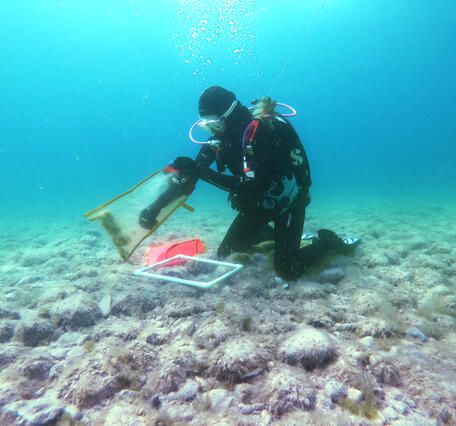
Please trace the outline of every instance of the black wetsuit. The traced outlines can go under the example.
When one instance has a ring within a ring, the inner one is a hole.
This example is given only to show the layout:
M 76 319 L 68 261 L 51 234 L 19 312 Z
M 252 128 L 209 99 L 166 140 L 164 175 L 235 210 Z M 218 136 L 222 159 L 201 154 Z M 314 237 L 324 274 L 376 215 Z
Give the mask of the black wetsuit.
M 199 170 L 199 177 L 205 181 L 229 192 L 232 203 L 238 195 L 238 191 L 242 193 L 243 201 L 238 209 L 239 213 L 231 225 L 218 250 L 218 255 L 223 258 L 234 252 L 243 252 L 260 242 L 267 240 L 275 240 L 274 264 L 277 274 L 285 278 L 296 278 L 332 248 L 328 240 L 318 239 L 308 246 L 300 248 L 301 238 L 305 217 L 305 209 L 310 201 L 309 188 L 311 184 L 310 171 L 306 154 L 299 137 L 290 123 L 281 117 L 271 117 L 260 120 L 252 141 L 248 146 L 243 148 L 242 139 L 223 139 L 222 151 L 216 152 L 207 144 L 202 147 L 196 159 Z M 254 178 L 246 178 L 244 171 L 244 155 L 248 166 L 254 173 Z M 217 162 L 218 172 L 209 168 L 213 161 Z M 226 167 L 233 175 L 222 174 Z M 247 191 L 243 190 L 243 185 L 248 187 Z M 268 223 L 274 222 L 273 229 Z

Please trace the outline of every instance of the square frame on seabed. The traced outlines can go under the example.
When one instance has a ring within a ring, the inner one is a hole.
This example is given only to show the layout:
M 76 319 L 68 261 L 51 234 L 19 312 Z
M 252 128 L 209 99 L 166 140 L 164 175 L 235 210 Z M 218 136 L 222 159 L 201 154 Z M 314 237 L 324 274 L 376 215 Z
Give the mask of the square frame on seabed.
M 229 277 L 243 268 L 243 265 L 219 261 L 214 260 L 183 255 L 177 255 L 146 267 L 134 271 L 134 275 L 148 278 L 152 278 L 187 285 L 200 288 L 209 288 Z M 212 280 L 207 282 L 190 280 L 167 275 L 150 272 L 153 268 L 166 265 L 168 263 L 177 260 L 183 260 L 181 259 L 205 263 L 231 268 L 231 270 Z

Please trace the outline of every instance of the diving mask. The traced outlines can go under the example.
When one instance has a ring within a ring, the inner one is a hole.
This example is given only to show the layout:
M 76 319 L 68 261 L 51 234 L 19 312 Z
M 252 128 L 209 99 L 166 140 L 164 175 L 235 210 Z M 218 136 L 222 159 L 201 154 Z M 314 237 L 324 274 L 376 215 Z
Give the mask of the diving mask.
M 224 118 L 221 118 L 217 116 L 210 116 L 212 117 L 208 117 L 200 119 L 198 126 L 199 127 L 206 131 L 207 131 L 212 135 L 220 134 L 224 132 L 226 127 L 226 124 Z
M 200 118 L 198 121 L 193 124 L 189 132 L 189 137 L 191 141 L 198 144 L 202 144 L 219 145 L 220 141 L 213 140 L 205 141 L 197 141 L 193 136 L 193 131 L 195 128 L 197 126 L 208 132 L 213 136 L 222 134 L 226 128 L 226 118 L 229 117 L 239 102 L 240 101 L 235 100 L 231 105 L 227 111 L 220 116 L 214 115 Z

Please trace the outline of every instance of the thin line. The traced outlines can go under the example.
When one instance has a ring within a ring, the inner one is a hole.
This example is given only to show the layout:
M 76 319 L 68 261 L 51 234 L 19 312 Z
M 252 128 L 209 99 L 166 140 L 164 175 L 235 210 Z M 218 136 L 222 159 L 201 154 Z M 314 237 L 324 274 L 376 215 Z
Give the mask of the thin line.
M 319 8 L 313 17 L 311 21 L 305 30 L 302 34 L 295 47 L 282 68 L 275 80 L 273 84 L 268 92 L 268 96 L 270 95 L 277 83 L 280 79 L 299 48 L 302 42 L 309 32 L 322 10 L 327 1 L 328 0 L 323 0 Z

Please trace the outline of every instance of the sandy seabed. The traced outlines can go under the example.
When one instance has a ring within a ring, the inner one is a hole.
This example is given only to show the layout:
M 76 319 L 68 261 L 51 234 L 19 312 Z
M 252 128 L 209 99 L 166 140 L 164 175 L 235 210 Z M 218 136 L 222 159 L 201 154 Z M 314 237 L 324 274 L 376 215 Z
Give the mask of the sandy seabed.
M 0 224 L 0 425 L 159 425 L 189 424 L 194 425 L 366 425 L 370 424 L 419 425 L 456 424 L 456 206 L 383 203 L 369 206 L 354 203 L 341 206 L 310 205 L 305 233 L 328 227 L 345 236 L 360 236 L 362 243 L 353 257 L 338 258 L 320 274 L 288 282 L 277 282 L 264 254 L 255 254 L 248 259 L 244 269 L 216 287 L 205 290 L 133 276 L 132 272 L 144 264 L 145 243 L 127 264 L 123 262 L 101 229 L 80 218 L 18 225 L 7 222 Z M 178 212 L 147 242 L 151 244 L 200 237 L 208 249 L 205 256 L 212 258 L 233 216 L 228 207 L 198 209 L 197 213 Z M 190 263 L 169 272 L 176 275 L 203 280 L 216 271 Z

